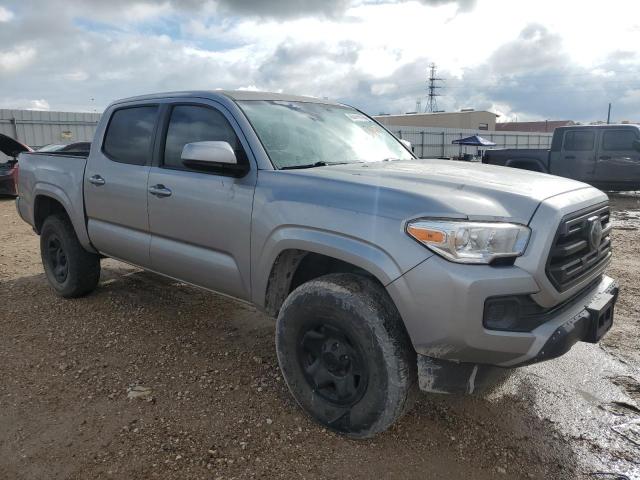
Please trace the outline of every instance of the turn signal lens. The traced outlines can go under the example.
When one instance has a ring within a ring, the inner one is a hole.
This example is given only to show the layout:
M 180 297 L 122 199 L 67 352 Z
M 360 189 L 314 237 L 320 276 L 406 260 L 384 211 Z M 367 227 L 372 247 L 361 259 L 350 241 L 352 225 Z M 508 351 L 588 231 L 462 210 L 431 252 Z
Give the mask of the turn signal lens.
M 407 226 L 407 232 L 416 239 L 422 242 L 437 243 L 444 243 L 446 239 L 446 235 L 444 232 L 437 230 L 419 228 L 412 225 Z

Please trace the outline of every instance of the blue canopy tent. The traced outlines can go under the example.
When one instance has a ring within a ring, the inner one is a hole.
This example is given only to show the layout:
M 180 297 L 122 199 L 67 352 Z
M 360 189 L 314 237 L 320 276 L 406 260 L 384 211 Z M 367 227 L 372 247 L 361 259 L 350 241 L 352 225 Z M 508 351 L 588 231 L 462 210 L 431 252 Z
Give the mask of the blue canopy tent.
M 452 144 L 456 144 L 460 145 L 460 158 L 463 158 L 466 160 L 472 160 L 473 155 L 466 155 L 466 147 L 464 158 L 462 153 L 462 146 L 489 147 L 496 146 L 496 143 L 490 141 L 478 135 L 472 135 L 472 136 L 454 140 L 453 139 Z M 479 149 L 478 151 L 478 156 L 481 156 Z
M 496 143 L 490 141 L 478 135 L 472 135 L 472 136 L 460 139 L 453 140 L 451 144 L 456 144 L 468 146 L 479 146 L 477 147 L 486 146 L 496 146 Z

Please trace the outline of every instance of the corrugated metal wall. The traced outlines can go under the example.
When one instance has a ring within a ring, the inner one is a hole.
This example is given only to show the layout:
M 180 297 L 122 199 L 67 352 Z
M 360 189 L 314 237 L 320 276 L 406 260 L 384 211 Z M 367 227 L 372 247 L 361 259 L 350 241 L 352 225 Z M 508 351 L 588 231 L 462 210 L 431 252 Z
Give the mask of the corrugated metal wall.
M 454 140 L 477 134 L 497 144 L 492 148 L 550 148 L 552 133 L 508 132 L 504 132 L 428 127 L 393 126 L 387 128 L 395 135 L 412 143 L 416 155 L 422 158 L 445 157 L 454 157 L 459 155 L 461 151 L 460 146 L 450 143 Z M 476 147 L 462 147 L 462 153 L 467 153 L 474 154 L 478 151 Z
M 34 148 L 40 147 L 49 144 L 66 144 L 81 141 L 91 141 L 101 114 L 95 113 L 65 112 L 0 109 L 0 132 Z

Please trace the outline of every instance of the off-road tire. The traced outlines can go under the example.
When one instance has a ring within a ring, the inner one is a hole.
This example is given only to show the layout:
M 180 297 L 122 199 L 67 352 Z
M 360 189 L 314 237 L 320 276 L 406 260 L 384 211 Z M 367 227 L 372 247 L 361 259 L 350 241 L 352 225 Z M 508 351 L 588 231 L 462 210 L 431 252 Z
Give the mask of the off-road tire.
M 64 298 L 73 298 L 83 296 L 94 290 L 98 283 L 100 276 L 100 257 L 84 249 L 76 236 L 75 231 L 69 219 L 64 214 L 53 214 L 46 218 L 41 229 L 40 240 L 41 257 L 46 277 L 55 293 Z M 60 266 L 64 267 L 62 273 Z
M 363 276 L 339 273 L 326 275 L 305 283 L 294 290 L 285 301 L 279 312 L 276 329 L 276 344 L 278 360 L 285 380 L 296 401 L 314 419 L 328 428 L 353 438 L 369 438 L 385 430 L 410 409 L 417 390 L 416 355 L 398 312 L 384 288 L 374 280 Z M 328 354 L 328 364 L 319 383 L 315 375 L 323 367 L 318 366 Z M 332 379 L 340 379 L 341 391 L 351 390 L 350 395 L 340 396 L 339 383 L 331 384 Z M 338 357 L 328 352 L 337 345 L 344 349 Z M 346 388 L 343 375 L 350 375 L 349 368 L 359 373 L 349 377 Z M 344 334 L 339 342 L 333 340 L 341 330 Z M 316 356 L 308 352 L 315 349 L 322 353 Z M 347 366 L 343 368 L 341 357 Z

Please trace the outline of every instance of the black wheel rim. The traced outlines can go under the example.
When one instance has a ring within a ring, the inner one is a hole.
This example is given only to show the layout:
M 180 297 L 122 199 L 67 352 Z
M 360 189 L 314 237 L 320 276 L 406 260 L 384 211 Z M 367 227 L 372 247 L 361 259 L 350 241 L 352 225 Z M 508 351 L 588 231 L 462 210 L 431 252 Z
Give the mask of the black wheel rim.
M 328 401 L 339 406 L 350 406 L 358 402 L 366 390 L 369 374 L 362 350 L 347 334 L 343 329 L 334 325 L 322 324 L 315 327 L 302 331 L 298 345 L 299 360 L 305 378 L 316 394 Z
M 48 258 L 51 271 L 55 279 L 59 283 L 64 283 L 68 275 L 68 260 L 61 241 L 56 235 L 53 235 L 48 238 L 47 245 Z

